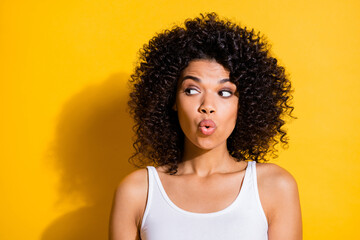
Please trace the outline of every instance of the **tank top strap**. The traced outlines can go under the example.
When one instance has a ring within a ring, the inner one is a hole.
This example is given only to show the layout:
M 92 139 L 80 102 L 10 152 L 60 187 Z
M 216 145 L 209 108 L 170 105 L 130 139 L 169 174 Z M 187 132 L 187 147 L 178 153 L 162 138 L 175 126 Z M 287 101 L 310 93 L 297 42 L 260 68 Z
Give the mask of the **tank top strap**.
M 145 211 L 143 215 L 142 223 L 141 226 L 143 226 L 147 217 L 149 213 L 151 204 L 152 202 L 154 191 L 155 177 L 156 171 L 155 167 L 151 166 L 147 166 L 148 178 L 148 188 L 147 201 Z
M 252 161 L 248 163 L 249 165 L 249 178 L 251 182 L 252 187 L 255 192 L 258 198 L 258 192 L 257 177 L 256 166 L 257 162 L 256 161 Z
M 256 179 L 256 161 L 249 161 L 248 164 L 249 170 L 249 174 L 252 181 L 255 181 Z
M 258 187 L 257 171 L 256 168 L 257 163 L 256 161 L 252 161 L 247 164 L 249 164 L 248 166 L 250 171 L 249 172 L 249 186 L 251 190 L 252 194 L 254 197 L 254 202 L 255 200 L 257 207 L 257 211 L 258 209 L 261 218 L 266 226 L 268 225 L 267 219 L 261 203 L 260 198 Z
M 249 182 L 251 182 L 252 185 L 253 183 L 253 187 L 256 187 L 255 191 L 256 189 L 257 191 L 257 183 L 256 185 L 257 181 L 256 168 L 256 161 L 248 161 L 247 171 L 249 175 L 248 174 Z

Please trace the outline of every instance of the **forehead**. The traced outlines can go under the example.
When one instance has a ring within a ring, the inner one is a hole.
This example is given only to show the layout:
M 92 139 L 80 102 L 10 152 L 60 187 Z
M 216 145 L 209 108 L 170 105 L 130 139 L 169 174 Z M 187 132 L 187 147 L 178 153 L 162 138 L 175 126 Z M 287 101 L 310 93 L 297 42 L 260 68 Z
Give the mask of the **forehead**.
M 183 77 L 187 75 L 194 75 L 200 77 L 221 78 L 228 78 L 230 74 L 230 72 L 220 64 L 218 63 L 214 60 L 206 60 L 200 59 L 202 60 L 195 60 L 191 61 L 188 65 L 182 72 L 181 76 Z

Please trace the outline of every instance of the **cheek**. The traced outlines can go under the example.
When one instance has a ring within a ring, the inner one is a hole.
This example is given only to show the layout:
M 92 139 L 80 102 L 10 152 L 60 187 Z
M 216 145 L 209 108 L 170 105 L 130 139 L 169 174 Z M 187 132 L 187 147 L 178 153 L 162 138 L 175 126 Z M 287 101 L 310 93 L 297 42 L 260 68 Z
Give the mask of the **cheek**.
M 231 134 L 231 133 L 234 129 L 236 125 L 238 117 L 238 107 L 237 103 L 235 104 L 233 104 L 229 109 L 227 117 L 228 129 L 229 133 Z
M 195 104 L 191 103 L 185 104 L 183 101 L 182 104 L 178 104 L 177 107 L 178 118 L 182 132 L 188 137 L 192 136 L 197 130 L 196 120 L 197 121 L 198 120 L 197 111 Z
M 176 102 L 176 106 L 178 114 L 179 120 L 183 121 L 181 122 L 190 121 L 190 119 L 194 117 L 194 111 L 196 111 L 195 107 L 196 103 L 195 104 L 194 99 L 190 99 L 189 97 L 185 98 L 182 96 L 178 96 Z
M 191 105 L 186 105 L 188 106 L 179 106 L 177 112 L 178 110 L 178 117 L 180 124 L 182 128 L 189 128 L 194 120 L 193 111 L 195 110 L 193 110 Z M 183 130 L 184 132 L 184 129 Z
M 238 112 L 238 102 L 236 101 L 235 103 L 235 101 L 231 103 L 230 102 L 226 109 L 228 121 L 229 120 L 232 121 L 230 120 L 236 121 Z

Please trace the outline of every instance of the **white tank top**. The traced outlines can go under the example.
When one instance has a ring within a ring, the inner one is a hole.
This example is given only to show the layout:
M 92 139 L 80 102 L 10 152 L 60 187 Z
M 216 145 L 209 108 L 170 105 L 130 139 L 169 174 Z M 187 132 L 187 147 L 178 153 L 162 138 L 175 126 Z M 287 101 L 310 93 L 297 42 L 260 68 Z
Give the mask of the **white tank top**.
M 149 182 L 147 203 L 144 214 L 141 226 L 140 235 L 142 240 L 242 240 L 267 240 L 268 223 L 265 214 L 261 205 L 258 192 L 256 170 L 256 161 L 250 161 L 247 166 L 242 186 L 238 195 L 234 201 L 226 208 L 217 212 L 205 213 L 195 213 L 184 210 L 175 205 L 168 197 L 163 187 L 155 167 L 147 166 Z

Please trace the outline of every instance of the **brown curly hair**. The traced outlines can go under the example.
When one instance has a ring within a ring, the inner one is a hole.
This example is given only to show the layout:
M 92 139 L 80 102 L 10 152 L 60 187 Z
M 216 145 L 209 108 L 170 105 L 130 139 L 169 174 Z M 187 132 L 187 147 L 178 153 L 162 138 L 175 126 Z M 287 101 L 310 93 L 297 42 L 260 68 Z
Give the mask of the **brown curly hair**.
M 227 141 L 229 154 L 239 161 L 247 160 L 266 161 L 268 153 L 277 158 L 275 145 L 281 142 L 283 147 L 288 144 L 287 133 L 282 127 L 285 123 L 284 119 L 285 115 L 295 118 L 291 114 L 294 108 L 290 105 L 292 89 L 283 67 L 278 65 L 277 60 L 269 54 L 269 46 L 263 36 L 253 30 L 241 27 L 227 20 L 220 20 L 216 13 L 210 13 L 193 19 L 187 19 L 183 27 L 177 26 L 156 35 L 141 49 L 139 62 L 130 80 L 131 88 L 129 106 L 131 115 L 135 121 L 134 130 L 136 135 L 134 143 L 135 153 L 129 160 L 137 166 L 153 165 L 158 166 L 167 166 L 169 173 L 176 174 L 178 165 L 181 161 L 184 148 L 184 135 L 180 127 L 176 112 L 172 109 L 176 96 L 177 83 L 183 69 L 187 67 L 190 61 L 197 59 L 209 59 L 214 60 L 225 67 L 230 73 L 230 81 L 236 85 L 239 95 L 238 115 L 235 128 Z

